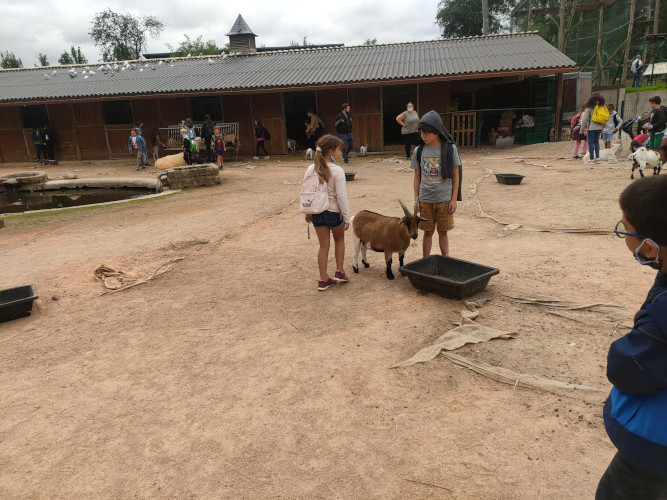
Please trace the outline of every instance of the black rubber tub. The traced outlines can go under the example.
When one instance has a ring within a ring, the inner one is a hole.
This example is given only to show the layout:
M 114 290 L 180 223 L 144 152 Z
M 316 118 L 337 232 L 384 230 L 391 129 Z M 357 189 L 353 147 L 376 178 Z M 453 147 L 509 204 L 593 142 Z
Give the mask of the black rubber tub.
M 502 184 L 513 185 L 519 185 L 524 177 L 525 176 L 517 174 L 495 174 L 498 182 Z
M 463 299 L 484 291 L 491 277 L 500 273 L 499 269 L 478 264 L 454 258 L 437 255 L 432 255 L 400 267 L 399 271 L 406 275 L 415 288 L 449 298 L 458 299 Z
M 345 172 L 345 175 L 346 181 L 354 181 L 356 172 Z
M 38 298 L 37 291 L 35 285 L 27 285 L 8 289 L 0 290 L 0 322 L 3 322 L 30 315 L 32 309 L 33 301 Z

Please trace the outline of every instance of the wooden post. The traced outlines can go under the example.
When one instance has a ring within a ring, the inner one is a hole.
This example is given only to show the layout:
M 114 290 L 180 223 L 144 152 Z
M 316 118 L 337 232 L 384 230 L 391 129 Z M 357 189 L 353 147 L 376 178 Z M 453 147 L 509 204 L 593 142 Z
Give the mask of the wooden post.
M 532 0 L 529 0 L 528 7 L 528 16 L 527 31 L 531 31 L 532 27 Z
M 604 9 L 602 3 L 600 6 L 599 19 L 599 23 L 597 43 L 596 54 L 596 63 L 594 72 L 596 75 L 600 71 L 602 71 L 597 68 L 601 68 L 603 64 L 602 60 L 601 47 L 601 43 L 602 33 L 604 18 Z M 600 84 L 602 79 L 600 78 Z
M 487 34 L 488 36 L 490 32 L 489 25 L 489 7 L 488 0 L 482 0 L 482 15 L 483 21 L 482 34 L 486 36 Z
M 633 26 L 634 16 L 636 5 L 636 0 L 631 0 L 630 16 L 629 23 L 624 59 L 622 62 L 623 69 L 622 73 L 621 82 L 623 86 L 627 85 L 626 78 L 627 80 L 627 75 L 629 55 Z
M 561 120 L 561 116 L 563 93 L 563 85 L 564 77 L 563 73 L 557 73 L 555 83 L 556 87 L 555 92 L 556 90 L 555 120 L 556 128 L 556 138 L 559 142 L 561 139 L 562 127 Z
M 650 25 L 649 27 L 650 22 L 651 12 L 651 3 L 647 3 L 646 15 L 645 36 L 643 44 L 644 45 L 642 53 L 642 59 L 645 68 L 647 67 L 646 60 L 647 49 L 647 45 L 646 40 L 650 30 Z
M 655 0 L 655 9 L 654 18 L 653 35 L 658 34 L 658 29 L 660 10 L 660 0 Z
M 564 53 L 565 45 L 565 25 L 564 27 L 565 20 L 566 0 L 560 0 L 559 13 L 558 43 L 558 50 Z

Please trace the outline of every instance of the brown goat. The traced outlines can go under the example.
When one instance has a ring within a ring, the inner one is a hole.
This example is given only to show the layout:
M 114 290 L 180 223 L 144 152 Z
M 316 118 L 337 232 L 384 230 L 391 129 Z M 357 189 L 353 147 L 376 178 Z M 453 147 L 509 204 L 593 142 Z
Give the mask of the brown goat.
M 415 214 L 411 214 L 402 201 L 398 200 L 405 213 L 404 218 L 390 217 L 368 211 L 361 211 L 352 218 L 354 237 L 353 268 L 355 274 L 359 272 L 357 261 L 358 255 L 361 249 L 363 267 L 369 268 L 369 264 L 366 259 L 366 249 L 370 249 L 379 252 L 384 252 L 386 264 L 386 275 L 388 279 L 395 279 L 392 270 L 392 253 L 398 253 L 400 266 L 403 265 L 404 254 L 410 244 L 410 240 L 418 238 L 418 222 L 427 220 L 416 215 L 417 211 L 415 202 Z

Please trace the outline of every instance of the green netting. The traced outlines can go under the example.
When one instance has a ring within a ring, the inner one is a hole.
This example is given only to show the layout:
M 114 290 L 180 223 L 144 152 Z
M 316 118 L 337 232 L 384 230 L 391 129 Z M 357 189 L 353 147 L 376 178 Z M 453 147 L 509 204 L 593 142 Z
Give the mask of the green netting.
M 634 22 L 629 57 L 625 62 L 625 47 L 630 19 L 631 0 L 608 0 L 601 2 L 587 0 L 568 0 L 565 18 L 566 40 L 564 52 L 578 64 L 581 71 L 593 72 L 595 85 L 607 85 L 620 84 L 623 71 L 623 64 L 627 65 L 626 77 L 631 78 L 629 67 L 631 61 L 638 54 L 642 55 L 646 69 L 647 64 L 667 61 L 667 42 L 664 37 L 651 37 L 645 39 L 646 34 L 653 35 L 655 0 L 637 0 L 635 5 Z M 536 30 L 554 46 L 558 46 L 559 9 L 560 0 L 532 0 L 531 30 Z M 528 1 L 513 13 L 513 32 L 528 30 Z M 667 6 L 663 0 L 659 14 L 658 33 L 667 33 Z M 598 53 L 598 36 L 601 8 L 601 3 L 603 20 L 601 33 L 600 48 Z M 651 15 L 647 16 L 649 6 Z

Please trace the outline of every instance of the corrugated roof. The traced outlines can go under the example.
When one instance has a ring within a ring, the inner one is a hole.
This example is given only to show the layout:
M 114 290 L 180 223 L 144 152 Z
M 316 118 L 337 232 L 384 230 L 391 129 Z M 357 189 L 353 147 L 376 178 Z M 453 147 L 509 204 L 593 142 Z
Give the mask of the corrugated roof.
M 188 58 L 159 61 L 154 60 L 106 66 L 100 70 L 100 63 L 65 67 L 59 66 L 0 71 L 0 102 L 122 96 L 215 91 L 219 92 L 279 88 L 323 86 L 349 83 L 382 82 L 430 78 L 438 79 L 459 78 L 466 75 L 480 75 L 525 71 L 529 72 L 572 71 L 577 64 L 535 33 L 516 34 L 381 45 L 290 50 L 266 53 Z M 77 71 L 74 78 L 67 73 L 70 69 Z
M 224 36 L 244 34 L 248 34 L 255 35 L 249 27 L 243 17 L 239 14 L 234 24 L 230 30 L 231 31 Z

